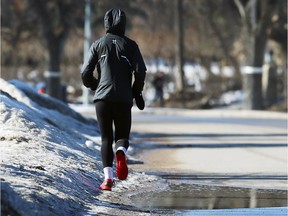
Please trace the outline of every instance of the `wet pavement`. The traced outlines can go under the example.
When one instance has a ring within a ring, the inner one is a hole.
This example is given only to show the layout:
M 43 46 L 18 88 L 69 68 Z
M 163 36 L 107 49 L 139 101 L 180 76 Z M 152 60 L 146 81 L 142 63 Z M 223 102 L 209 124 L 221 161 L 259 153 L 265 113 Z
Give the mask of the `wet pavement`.
M 271 117 L 268 112 L 253 116 L 253 111 L 246 116 L 242 114 L 238 116 L 234 114 L 226 117 L 221 114 L 206 117 L 204 113 L 195 111 L 190 114 L 176 113 L 171 114 L 166 109 L 166 113 L 156 112 L 134 113 L 132 131 L 135 138 L 132 141 L 132 156 L 143 163 L 130 164 L 131 169 L 159 176 L 169 184 L 169 188 L 164 191 L 147 192 L 139 193 L 131 198 L 140 209 L 163 209 L 178 210 L 178 214 L 194 215 L 198 209 L 239 209 L 250 208 L 259 209 L 259 214 L 253 213 L 253 215 L 262 215 L 266 207 L 279 207 L 271 211 L 278 215 L 287 215 L 287 208 L 278 208 L 287 206 L 287 120 L 284 115 Z
M 137 207 L 147 209 L 165 209 L 184 210 L 207 209 L 222 209 L 245 208 L 252 208 L 259 207 L 257 208 L 270 207 L 283 207 L 287 206 L 287 190 L 279 190 L 232 187 L 227 187 L 211 185 L 189 184 L 171 184 L 165 191 L 150 193 L 140 193 L 132 197 L 131 197 Z

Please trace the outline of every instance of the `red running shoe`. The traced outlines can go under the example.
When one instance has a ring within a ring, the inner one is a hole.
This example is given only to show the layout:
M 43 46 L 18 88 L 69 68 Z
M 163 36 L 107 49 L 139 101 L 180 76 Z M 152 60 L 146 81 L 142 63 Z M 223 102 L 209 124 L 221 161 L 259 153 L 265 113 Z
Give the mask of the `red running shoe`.
M 113 180 L 109 179 L 105 179 L 101 185 L 100 185 L 99 189 L 102 190 L 106 190 L 111 191 L 111 189 L 114 183 Z
M 122 150 L 118 150 L 116 153 L 116 164 L 117 162 L 116 174 L 119 180 L 125 180 L 127 178 L 128 174 L 128 168 L 127 166 L 125 153 Z

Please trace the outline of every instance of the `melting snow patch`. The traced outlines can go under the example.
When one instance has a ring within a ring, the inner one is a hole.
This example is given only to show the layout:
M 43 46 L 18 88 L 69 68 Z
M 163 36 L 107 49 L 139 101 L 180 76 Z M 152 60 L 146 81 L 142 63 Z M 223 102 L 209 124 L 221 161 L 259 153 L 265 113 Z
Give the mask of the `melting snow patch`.
M 28 85 L 17 80 L 7 81 L 0 79 L 0 120 L 1 124 L 0 131 L 1 163 L 1 214 L 6 215 L 77 215 L 98 214 L 118 202 L 122 202 L 123 193 L 136 192 L 139 188 L 152 181 L 156 181 L 156 177 L 149 176 L 131 171 L 127 181 L 116 182 L 117 186 L 110 197 L 99 191 L 98 187 L 103 179 L 100 149 L 100 136 L 97 120 L 85 118 L 66 104 L 48 96 L 39 94 Z M 120 209 L 123 204 L 116 204 Z
M 0 79 L 1 92 L 0 113 L 0 118 L 1 126 L 0 130 L 1 162 L 1 211 L 4 215 L 9 213 L 15 215 L 74 215 L 85 211 L 85 206 L 88 201 L 93 202 L 98 192 L 97 186 L 100 182 L 102 171 L 101 159 L 98 144 L 93 141 L 93 150 L 89 148 L 85 145 L 86 140 L 98 139 L 99 135 L 97 121 L 85 118 L 71 109 L 65 104 L 47 96 L 38 94 L 34 89 L 24 83 L 16 80 L 9 82 Z

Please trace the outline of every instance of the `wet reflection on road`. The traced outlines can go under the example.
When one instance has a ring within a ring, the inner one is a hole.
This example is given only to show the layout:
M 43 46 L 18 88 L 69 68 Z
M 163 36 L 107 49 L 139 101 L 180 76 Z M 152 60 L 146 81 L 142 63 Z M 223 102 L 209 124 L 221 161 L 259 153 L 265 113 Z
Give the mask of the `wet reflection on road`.
M 172 185 L 170 185 L 169 189 L 161 192 L 150 193 L 143 193 L 135 195 L 132 199 L 137 207 L 151 210 L 154 209 L 192 210 L 199 209 L 220 209 L 243 208 L 251 208 L 274 207 L 283 207 L 287 206 L 287 190 L 280 190 L 248 188 L 225 187 L 206 185 L 186 184 Z

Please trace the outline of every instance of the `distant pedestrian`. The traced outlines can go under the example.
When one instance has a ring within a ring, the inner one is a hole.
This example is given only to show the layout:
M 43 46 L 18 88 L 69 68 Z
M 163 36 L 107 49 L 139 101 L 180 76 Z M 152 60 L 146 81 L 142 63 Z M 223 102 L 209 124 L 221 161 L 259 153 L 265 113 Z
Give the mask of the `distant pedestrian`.
M 40 94 L 44 94 L 46 91 L 46 86 L 45 82 L 39 82 L 35 87 L 38 93 Z
M 113 166 L 114 154 L 112 146 L 115 140 L 116 158 L 116 174 L 119 180 L 125 180 L 128 175 L 128 169 L 126 161 L 126 152 L 129 146 L 129 139 L 131 127 L 131 109 L 133 105 L 133 98 L 135 98 L 136 104 L 140 110 L 144 109 L 145 105 L 142 95 L 146 73 L 146 67 L 137 44 L 132 40 L 125 36 L 126 18 L 124 11 L 117 9 L 109 9 L 104 16 L 104 23 L 106 34 L 102 37 L 93 43 L 89 51 L 89 55 L 81 70 L 81 76 L 84 85 L 94 91 L 96 90 L 93 100 L 95 102 L 96 112 L 102 139 L 101 151 L 104 174 L 105 178 L 99 189 L 104 190 L 111 190 L 113 183 Z M 93 72 L 96 66 L 97 70 L 97 77 L 93 77 Z M 115 128 L 115 138 L 113 135 L 113 123 Z M 132 77 L 134 74 L 134 82 L 132 86 Z
M 155 90 L 155 94 L 153 102 L 161 101 L 160 102 L 160 107 L 163 107 L 164 105 L 164 100 L 163 96 L 164 92 L 163 91 L 165 79 L 164 81 L 164 73 L 161 71 L 157 71 L 154 78 L 152 82 L 153 85 Z

